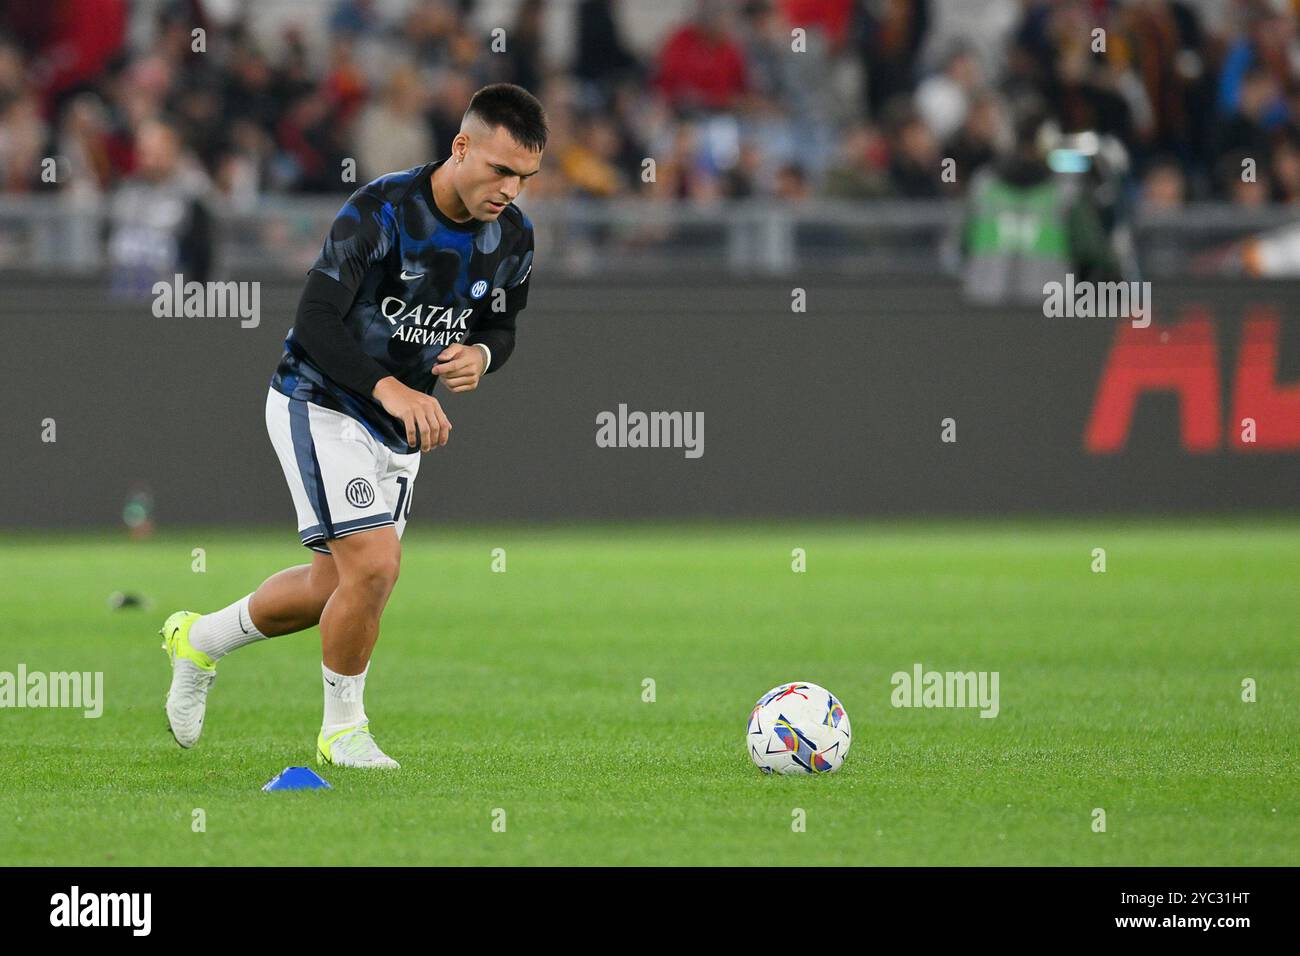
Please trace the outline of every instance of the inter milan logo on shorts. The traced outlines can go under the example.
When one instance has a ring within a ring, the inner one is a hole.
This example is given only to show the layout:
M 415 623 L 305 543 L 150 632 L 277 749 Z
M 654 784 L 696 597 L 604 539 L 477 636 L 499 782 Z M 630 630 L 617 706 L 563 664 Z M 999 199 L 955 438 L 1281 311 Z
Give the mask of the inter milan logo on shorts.
M 361 508 L 366 507 L 373 503 L 375 497 L 373 487 L 366 479 L 358 477 L 351 480 L 346 486 L 345 493 L 348 502 L 355 507 Z
M 474 283 L 471 289 L 471 298 L 476 299 L 481 298 L 487 292 L 488 284 L 486 280 L 480 279 Z

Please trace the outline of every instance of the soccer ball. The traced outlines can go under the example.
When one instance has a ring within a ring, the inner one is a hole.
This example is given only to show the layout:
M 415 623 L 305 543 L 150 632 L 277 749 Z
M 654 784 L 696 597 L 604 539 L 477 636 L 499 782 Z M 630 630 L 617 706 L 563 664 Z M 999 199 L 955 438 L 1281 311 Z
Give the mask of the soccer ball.
M 840 702 L 824 688 L 806 681 L 781 684 L 762 696 L 754 706 L 749 719 L 746 744 L 753 762 L 765 773 L 798 774 L 820 774 L 833 772 L 840 767 L 851 743 L 851 730 L 849 718 Z

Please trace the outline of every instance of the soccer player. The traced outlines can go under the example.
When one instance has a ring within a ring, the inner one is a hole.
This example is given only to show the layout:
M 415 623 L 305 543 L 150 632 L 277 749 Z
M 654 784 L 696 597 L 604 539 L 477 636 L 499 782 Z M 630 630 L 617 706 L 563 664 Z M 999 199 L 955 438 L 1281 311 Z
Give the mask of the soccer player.
M 452 426 L 432 391 L 439 378 L 454 393 L 474 390 L 483 374 L 500 370 L 514 349 L 517 315 L 526 305 L 533 258 L 533 224 L 512 202 L 539 168 L 548 133 L 545 110 L 529 92 L 513 84 L 493 84 L 474 94 L 447 159 L 380 177 L 355 192 L 339 212 L 311 270 L 266 399 L 266 425 L 292 493 L 301 543 L 314 551 L 311 563 L 282 570 L 230 606 L 206 615 L 179 610 L 168 617 L 161 631 L 173 671 L 165 710 L 173 736 L 186 749 L 198 740 L 217 663 L 225 654 L 255 641 L 321 626 L 324 715 L 317 743 L 317 763 L 366 768 L 398 768 L 371 736 L 363 700 L 365 680 L 385 606 L 399 574 L 400 546 L 422 453 L 447 444 Z

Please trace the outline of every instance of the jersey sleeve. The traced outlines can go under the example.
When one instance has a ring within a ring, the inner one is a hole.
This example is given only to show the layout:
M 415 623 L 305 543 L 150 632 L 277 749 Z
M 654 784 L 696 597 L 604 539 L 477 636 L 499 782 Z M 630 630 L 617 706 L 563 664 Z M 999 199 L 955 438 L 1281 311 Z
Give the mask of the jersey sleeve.
M 292 332 L 293 340 L 305 351 L 312 362 L 333 381 L 359 394 L 370 397 L 377 382 L 391 373 L 367 354 L 344 326 L 343 317 L 351 305 L 354 294 L 320 271 L 311 271 L 301 297 Z
M 352 294 L 356 293 L 367 270 L 373 263 L 383 258 L 393 246 L 397 227 L 393 207 L 372 183 L 355 192 L 346 202 L 334 219 L 321 251 L 311 269 L 322 273 L 337 281 Z
M 531 224 L 527 224 L 518 254 L 518 261 L 505 284 L 506 294 L 506 311 L 516 313 L 526 308 L 534 255 L 534 239 Z
M 483 344 L 490 350 L 491 360 L 486 370 L 488 374 L 498 371 L 506 362 L 514 350 L 517 327 L 516 320 L 518 313 L 526 307 L 533 263 L 534 242 L 531 224 L 525 219 L 524 235 L 516 251 L 503 263 L 505 296 L 504 307 L 500 312 L 489 310 L 481 326 L 467 340 L 468 345 Z

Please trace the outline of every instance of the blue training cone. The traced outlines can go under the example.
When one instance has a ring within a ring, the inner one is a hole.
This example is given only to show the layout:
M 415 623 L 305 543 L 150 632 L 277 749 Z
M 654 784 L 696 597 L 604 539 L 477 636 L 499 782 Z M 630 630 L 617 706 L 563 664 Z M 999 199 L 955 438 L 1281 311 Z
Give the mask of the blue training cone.
M 262 790 L 266 792 L 317 789 L 331 789 L 331 785 L 311 769 L 307 767 L 291 767 L 286 768 L 263 786 Z

